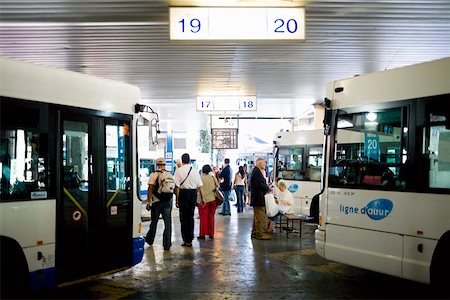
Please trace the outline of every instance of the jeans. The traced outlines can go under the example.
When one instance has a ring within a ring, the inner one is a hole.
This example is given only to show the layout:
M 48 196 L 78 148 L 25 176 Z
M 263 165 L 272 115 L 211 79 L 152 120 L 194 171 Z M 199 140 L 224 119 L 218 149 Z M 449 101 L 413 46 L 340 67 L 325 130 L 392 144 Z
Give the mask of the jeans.
M 165 228 L 163 234 L 163 245 L 164 249 L 170 249 L 172 244 L 171 240 L 172 230 L 172 221 L 171 216 L 172 204 L 172 200 L 168 201 L 159 201 L 152 204 L 151 211 L 151 222 L 149 230 L 146 236 L 146 240 L 149 245 L 152 245 L 154 241 L 157 228 L 157 223 L 161 214 L 163 219 Z
M 238 185 L 236 186 L 237 204 L 237 211 L 238 213 L 242 213 L 244 208 L 244 198 L 245 186 L 243 185 Z
M 230 208 L 230 204 L 229 199 L 231 192 L 231 190 L 227 190 L 229 191 L 222 191 L 224 197 L 223 201 L 221 214 L 226 215 L 230 215 L 231 213 Z

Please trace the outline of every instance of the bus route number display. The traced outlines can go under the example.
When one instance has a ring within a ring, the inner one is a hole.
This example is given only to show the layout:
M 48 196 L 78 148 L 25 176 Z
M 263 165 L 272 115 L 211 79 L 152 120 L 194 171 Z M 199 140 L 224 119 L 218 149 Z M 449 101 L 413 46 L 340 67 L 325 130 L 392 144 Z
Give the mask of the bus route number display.
M 305 40 L 305 9 L 297 7 L 293 8 L 287 7 L 283 8 L 243 7 L 170 7 L 170 39 L 173 40 Z
M 212 148 L 215 149 L 237 149 L 238 147 L 238 130 L 236 129 L 220 128 L 221 129 L 216 128 L 212 128 Z

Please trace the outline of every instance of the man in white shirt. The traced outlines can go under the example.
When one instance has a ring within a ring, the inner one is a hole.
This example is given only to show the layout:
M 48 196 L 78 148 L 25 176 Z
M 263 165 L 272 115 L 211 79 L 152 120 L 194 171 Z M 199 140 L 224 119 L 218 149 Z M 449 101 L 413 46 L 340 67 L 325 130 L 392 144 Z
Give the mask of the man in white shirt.
M 205 201 L 202 187 L 203 185 L 198 170 L 194 169 L 190 164 L 190 157 L 188 153 L 184 153 L 181 158 L 182 166 L 175 171 L 174 178 L 176 186 L 175 190 L 176 200 L 176 205 L 179 209 L 181 226 L 181 231 L 183 242 L 182 246 L 187 247 L 192 247 L 192 242 L 194 235 L 194 213 L 197 202 L 197 192 L 199 192 L 202 201 Z

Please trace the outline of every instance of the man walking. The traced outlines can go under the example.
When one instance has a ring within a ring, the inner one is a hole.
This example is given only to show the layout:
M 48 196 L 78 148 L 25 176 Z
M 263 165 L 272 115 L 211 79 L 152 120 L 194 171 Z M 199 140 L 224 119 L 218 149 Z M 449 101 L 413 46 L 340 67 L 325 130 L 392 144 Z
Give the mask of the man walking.
M 253 222 L 252 232 L 251 237 L 262 240 L 268 240 L 272 237 L 266 233 L 267 218 L 266 214 L 265 205 L 265 194 L 269 192 L 270 189 L 263 174 L 265 173 L 266 165 L 266 161 L 261 157 L 256 159 L 255 166 L 253 170 L 250 178 L 251 184 L 251 196 L 254 213 Z
M 154 241 L 157 228 L 157 223 L 161 214 L 164 222 L 163 243 L 164 250 L 170 250 L 171 245 L 172 225 L 171 213 L 173 200 L 171 196 L 170 199 L 159 199 L 156 194 L 158 194 L 159 182 L 160 182 L 159 178 L 166 172 L 165 168 L 166 162 L 164 158 L 159 158 L 156 160 L 157 170 L 151 174 L 149 180 L 149 184 L 147 198 L 147 204 L 146 209 L 150 211 L 151 209 L 151 222 L 149 230 L 146 236 L 146 242 L 150 245 L 152 245 Z
M 187 247 L 192 247 L 192 242 L 194 234 L 194 211 L 197 204 L 197 192 L 199 192 L 202 201 L 204 202 L 205 200 L 202 187 L 202 182 L 198 170 L 195 170 L 190 164 L 190 157 L 188 153 L 184 153 L 181 158 L 182 166 L 175 171 L 174 178 L 176 186 L 175 190 L 176 200 L 176 205 L 179 209 L 180 215 L 181 231 L 183 242 L 182 246 Z
M 229 167 L 230 160 L 226 157 L 224 161 L 224 166 L 222 170 L 219 174 L 218 176 L 221 181 L 220 184 L 220 189 L 222 192 L 224 196 L 222 207 L 222 211 L 218 214 L 229 216 L 231 215 L 230 204 L 229 199 L 232 189 L 232 171 L 230 165 Z

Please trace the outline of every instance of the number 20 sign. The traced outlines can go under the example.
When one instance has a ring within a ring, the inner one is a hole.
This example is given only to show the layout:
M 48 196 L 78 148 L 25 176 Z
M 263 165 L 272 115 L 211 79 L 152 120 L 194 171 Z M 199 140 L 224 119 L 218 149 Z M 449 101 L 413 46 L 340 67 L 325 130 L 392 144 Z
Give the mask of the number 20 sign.
M 305 13 L 304 8 L 253 8 L 241 7 L 237 8 L 219 7 L 170 7 L 170 39 L 173 40 L 305 40 Z

